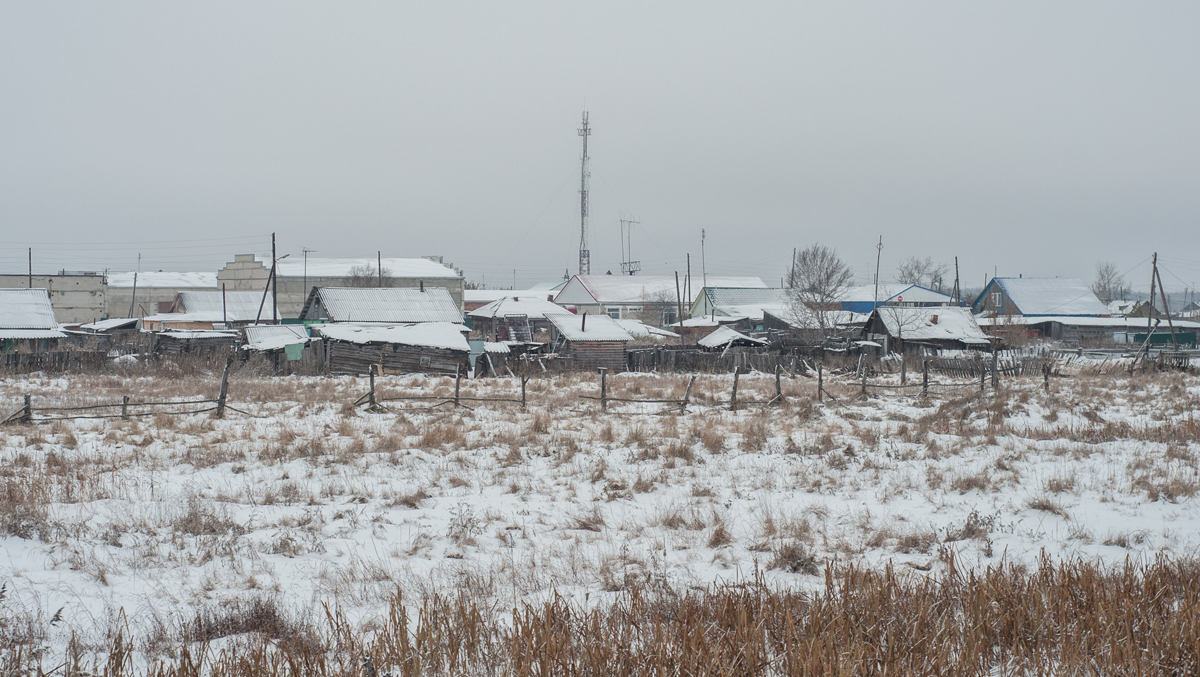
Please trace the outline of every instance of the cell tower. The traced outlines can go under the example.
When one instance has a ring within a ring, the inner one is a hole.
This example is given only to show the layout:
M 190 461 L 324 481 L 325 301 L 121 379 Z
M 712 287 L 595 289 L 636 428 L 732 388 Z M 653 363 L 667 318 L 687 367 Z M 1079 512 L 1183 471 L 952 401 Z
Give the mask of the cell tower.
M 587 236 L 589 180 L 587 142 L 591 131 L 588 120 L 588 113 L 584 110 L 582 118 L 582 127 L 577 132 L 583 139 L 583 149 L 581 163 L 581 186 L 580 190 L 581 226 L 581 236 L 579 254 L 579 275 L 590 275 L 590 253 Z

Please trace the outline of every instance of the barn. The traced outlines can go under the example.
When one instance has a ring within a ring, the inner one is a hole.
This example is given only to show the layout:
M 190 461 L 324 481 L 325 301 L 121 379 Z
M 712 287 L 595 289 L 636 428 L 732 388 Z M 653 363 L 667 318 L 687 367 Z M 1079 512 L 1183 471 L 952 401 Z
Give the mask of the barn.
M 37 288 L 33 289 L 0 289 L 0 340 L 2 340 L 3 352 L 46 352 L 57 348 L 67 335 L 59 329 L 47 289 Z
M 594 369 L 603 367 L 615 372 L 624 370 L 626 366 L 626 348 L 628 343 L 634 340 L 633 336 L 608 315 L 578 315 L 563 313 L 548 316 L 553 327 L 552 340 L 555 351 L 560 356 L 574 360 L 575 366 L 580 369 Z
M 429 322 L 414 324 L 346 323 L 311 325 L 312 333 L 325 339 L 325 362 L 331 374 L 364 375 L 370 373 L 373 365 L 380 365 L 384 373 L 427 373 L 449 375 L 468 373 L 470 346 L 463 334 L 463 325 L 447 322 Z

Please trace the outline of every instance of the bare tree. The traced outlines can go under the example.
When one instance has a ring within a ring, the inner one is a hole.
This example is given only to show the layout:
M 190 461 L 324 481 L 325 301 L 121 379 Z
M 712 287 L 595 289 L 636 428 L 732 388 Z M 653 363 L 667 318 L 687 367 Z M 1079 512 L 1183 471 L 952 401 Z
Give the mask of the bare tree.
M 853 276 L 849 267 L 837 254 L 835 249 L 817 243 L 797 253 L 787 276 L 789 301 L 794 319 L 806 326 L 818 328 L 826 339 L 832 336 L 836 329 L 837 315 L 840 311 L 840 301 L 852 282 Z
M 1114 300 L 1125 300 L 1130 291 L 1130 287 L 1114 262 L 1104 261 L 1096 264 L 1096 273 L 1094 281 L 1090 286 L 1091 289 L 1101 301 L 1107 304 Z
M 915 256 L 901 262 L 897 270 L 896 281 L 903 284 L 914 284 L 941 292 L 945 285 L 944 278 L 949 270 L 948 264 L 935 264 L 931 257 L 920 259 Z
M 368 265 L 355 266 L 350 269 L 349 274 L 348 283 L 350 287 L 389 287 L 393 285 L 394 278 L 390 269 L 384 267 L 381 271 L 374 266 Z

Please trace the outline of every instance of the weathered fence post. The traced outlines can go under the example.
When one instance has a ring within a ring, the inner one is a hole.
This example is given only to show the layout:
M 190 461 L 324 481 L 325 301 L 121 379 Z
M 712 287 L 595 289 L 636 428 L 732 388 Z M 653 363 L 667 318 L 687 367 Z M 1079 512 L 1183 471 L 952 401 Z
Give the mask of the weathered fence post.
M 737 392 L 740 369 L 735 367 L 733 375 L 733 382 L 731 398 L 731 411 L 737 412 Z
M 456 365 L 455 386 L 454 403 L 455 407 L 460 407 L 460 395 L 461 373 L 460 367 Z
M 867 399 L 867 366 L 864 361 L 861 371 L 861 399 Z
M 374 411 L 376 408 L 375 383 L 375 366 L 373 363 L 369 368 L 369 391 L 368 396 L 369 410 Z
M 985 391 L 986 387 L 986 383 L 987 369 L 985 364 L 980 357 L 978 360 L 980 378 L 979 387 L 981 392 Z
M 223 373 L 218 397 L 216 410 L 215 414 L 216 418 L 223 418 L 225 410 L 228 390 L 228 381 L 229 375 L 234 358 L 231 353 L 227 358 L 226 364 Z
M 991 376 L 993 389 L 997 389 L 999 384 L 998 369 L 998 352 L 993 348 L 991 363 Z
M 817 398 L 818 402 L 822 402 L 823 392 L 823 363 L 818 363 L 817 367 L 818 375 L 818 381 Z
M 128 418 L 128 404 L 130 399 L 128 395 L 124 395 L 122 398 L 121 412 L 121 416 L 124 420 Z
M 928 397 L 929 379 L 929 360 L 926 358 L 922 358 L 922 397 Z
M 521 379 L 521 404 L 522 408 L 526 408 L 526 385 L 529 379 L 528 375 L 522 374 Z
M 24 394 L 24 405 L 21 420 L 24 423 L 29 423 L 32 421 L 32 417 L 31 394 Z
M 901 345 L 901 385 L 907 385 L 907 355 L 902 343 Z
M 1044 381 L 1044 389 L 1048 394 L 1050 387 L 1050 378 L 1051 368 L 1048 362 L 1042 365 L 1042 369 Z
M 775 400 L 782 400 L 781 379 L 782 366 L 777 363 L 775 367 Z
M 607 393 L 606 376 L 607 368 L 603 367 L 599 368 L 601 384 L 601 393 L 600 398 L 602 410 L 606 410 L 607 402 Z
M 681 401 L 681 413 L 686 412 L 686 408 L 688 405 L 690 399 L 690 395 L 697 375 L 692 375 L 689 381 L 682 400 Z

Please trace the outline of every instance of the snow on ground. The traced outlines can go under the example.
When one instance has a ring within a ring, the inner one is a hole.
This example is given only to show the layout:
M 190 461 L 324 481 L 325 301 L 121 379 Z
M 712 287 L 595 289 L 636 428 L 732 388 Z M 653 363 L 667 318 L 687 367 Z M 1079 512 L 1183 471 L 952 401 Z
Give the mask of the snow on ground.
M 471 410 L 419 400 L 390 403 L 378 414 L 351 405 L 367 388 L 366 378 L 237 378 L 230 384 L 231 404 L 249 414 L 85 420 L 0 428 L 0 613 L 44 626 L 49 645 L 62 647 L 72 635 L 100 646 L 115 625 L 126 624 L 134 638 L 174 636 L 199 610 L 265 596 L 318 618 L 324 602 L 369 631 L 398 586 L 407 596 L 465 592 L 503 608 L 556 593 L 592 605 L 633 584 L 665 582 L 680 588 L 763 577 L 774 585 L 818 589 L 825 562 L 890 563 L 937 572 L 953 554 L 959 566 L 984 567 L 1007 559 L 1033 563 L 1041 555 L 1119 563 L 1128 558 L 1193 555 L 1200 542 L 1196 433 L 1200 378 L 1176 374 L 1055 378 L 1047 394 L 1039 378 L 1010 382 L 998 393 L 968 387 L 939 390 L 927 401 L 895 389 L 859 402 L 857 385 L 826 378 L 838 401 L 816 404 L 813 380 L 784 378 L 785 404 L 729 411 L 730 376 L 700 375 L 687 414 L 673 413 L 667 405 L 611 404 L 608 413 L 579 395 L 597 395 L 594 375 L 557 375 L 529 381 L 529 405 L 470 402 Z M 30 391 L 37 406 L 85 404 L 215 395 L 215 376 L 77 376 L 7 379 L 0 387 L 5 416 Z M 680 398 L 688 378 L 682 375 L 623 374 L 608 377 L 610 397 Z M 412 376 L 380 378 L 381 397 L 402 393 L 453 395 L 453 379 Z M 738 399 L 766 401 L 774 394 L 774 377 L 754 373 L 740 378 Z M 519 380 L 499 379 L 466 383 L 465 395 L 519 396 Z M 158 646 L 147 638 L 138 647 L 151 656 Z

